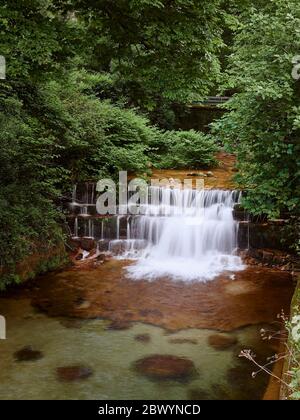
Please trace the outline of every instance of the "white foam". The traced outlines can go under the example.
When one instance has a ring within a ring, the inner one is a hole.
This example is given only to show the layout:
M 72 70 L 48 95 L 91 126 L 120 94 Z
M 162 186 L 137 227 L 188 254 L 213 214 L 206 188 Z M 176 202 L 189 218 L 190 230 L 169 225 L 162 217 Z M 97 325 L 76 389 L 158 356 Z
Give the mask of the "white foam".
M 237 192 L 216 190 L 195 192 L 191 190 L 187 191 L 164 189 L 160 191 L 161 201 L 156 207 L 150 206 L 148 214 L 134 218 L 131 227 L 130 237 L 144 239 L 148 241 L 148 246 L 137 251 L 125 253 L 127 258 L 137 258 L 136 263 L 127 268 L 128 275 L 134 279 L 147 279 L 152 280 L 163 277 L 169 277 L 175 280 L 194 281 L 209 281 L 226 271 L 233 272 L 243 270 L 244 266 L 240 258 L 236 255 L 238 223 L 234 221 L 232 213 L 233 208 L 238 199 Z M 161 216 L 167 207 L 169 215 Z M 171 206 L 166 205 L 171 195 Z

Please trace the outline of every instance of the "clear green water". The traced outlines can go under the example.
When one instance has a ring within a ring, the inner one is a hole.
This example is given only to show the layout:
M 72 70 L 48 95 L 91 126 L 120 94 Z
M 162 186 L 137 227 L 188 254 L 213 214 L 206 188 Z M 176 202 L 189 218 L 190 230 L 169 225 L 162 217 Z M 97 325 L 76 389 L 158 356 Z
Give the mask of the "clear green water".
M 79 328 L 65 327 L 63 318 L 51 318 L 34 310 L 28 299 L 1 299 L 0 301 L 0 313 L 5 314 L 7 319 L 7 340 L 0 340 L 0 399 L 169 399 L 229 399 L 233 398 L 250 399 L 262 397 L 269 378 L 260 376 L 255 381 L 251 377 L 251 367 L 248 361 L 239 359 L 237 355 L 242 348 L 252 348 L 265 357 L 272 352 L 259 339 L 259 326 L 246 327 L 233 333 L 238 339 L 238 344 L 227 350 L 217 351 L 208 345 L 208 338 L 214 331 L 202 329 L 192 329 L 170 334 L 161 328 L 136 322 L 129 330 L 116 331 L 107 329 L 109 322 L 101 320 L 80 321 Z M 198 375 L 190 381 L 185 383 L 174 381 L 154 381 L 137 373 L 133 368 L 133 364 L 137 359 L 154 354 L 168 354 L 187 357 L 194 362 Z M 70 383 L 60 382 L 56 375 L 56 367 L 70 365 L 84 365 L 93 369 L 93 375 L 86 379 Z M 30 362 L 16 362 L 13 353 L 28 345 L 43 352 L 44 358 Z M 198 343 L 173 344 L 169 340 L 175 338 L 191 338 Z M 140 342 L 135 339 L 136 334 L 150 334 L 150 342 Z M 235 367 L 239 369 L 238 380 L 228 376 L 229 370 Z

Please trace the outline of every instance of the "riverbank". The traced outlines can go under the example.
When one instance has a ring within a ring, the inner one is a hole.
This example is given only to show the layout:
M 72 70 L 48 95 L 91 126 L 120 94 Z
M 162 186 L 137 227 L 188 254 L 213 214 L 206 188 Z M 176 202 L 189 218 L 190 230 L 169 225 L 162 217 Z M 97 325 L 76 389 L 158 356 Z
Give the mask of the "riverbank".
M 67 266 L 71 261 L 65 247 L 65 245 L 62 241 L 50 246 L 47 244 L 37 244 L 34 251 L 29 255 L 19 262 L 16 265 L 11 271 L 9 267 L 3 267 L 0 271 L 0 276 L 3 286 L 6 282 L 6 278 L 10 279 L 9 283 L 11 283 L 10 277 L 12 277 L 14 283 L 19 284 L 35 278 L 39 275 L 53 271 Z
M 280 395 L 281 400 L 291 399 L 298 400 L 300 397 L 300 341 L 299 337 L 300 329 L 300 275 L 298 272 L 297 278 L 297 282 L 294 294 L 291 302 L 289 322 L 288 325 L 288 334 L 286 346 L 287 357 L 285 359 L 282 374 L 283 383 L 281 384 Z

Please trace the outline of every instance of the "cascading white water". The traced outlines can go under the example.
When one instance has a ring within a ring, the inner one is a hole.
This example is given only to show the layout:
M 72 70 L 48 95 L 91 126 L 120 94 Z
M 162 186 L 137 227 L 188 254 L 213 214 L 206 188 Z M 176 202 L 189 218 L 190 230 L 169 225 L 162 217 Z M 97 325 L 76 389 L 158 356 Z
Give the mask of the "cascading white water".
M 157 188 L 149 187 L 150 197 L 157 195 L 159 203 L 146 205 L 143 210 L 144 216 L 131 216 L 130 226 L 127 218 L 127 240 L 116 240 L 110 242 L 110 250 L 123 258 L 129 258 L 137 259 L 136 263 L 127 268 L 130 277 L 137 279 L 145 278 L 150 279 L 167 276 L 177 279 L 206 281 L 214 278 L 223 271 L 238 271 L 244 268 L 240 258 L 236 255 L 238 223 L 234 221 L 232 213 L 233 207 L 239 200 L 239 193 L 235 191 L 211 190 L 186 190 L 167 188 Z
M 168 277 L 188 281 L 194 280 L 201 281 L 209 281 L 225 271 L 232 272 L 242 270 L 244 267 L 240 258 L 236 255 L 238 224 L 233 218 L 233 209 L 235 204 L 239 202 L 241 194 L 237 191 L 221 190 L 207 190 L 183 189 L 168 187 L 148 187 L 148 205 L 140 205 L 140 215 L 117 215 L 107 221 L 102 220 L 99 225 L 99 230 L 94 229 L 94 219 L 90 217 L 87 221 L 83 216 L 87 216 L 88 208 L 82 204 L 81 214 L 84 235 L 109 241 L 109 249 L 116 258 L 131 259 L 136 261 L 127 268 L 129 277 L 136 279 L 155 279 L 161 277 Z M 88 206 L 92 205 L 90 200 L 95 198 L 88 188 Z M 74 229 L 75 236 L 78 236 L 78 221 L 76 217 Z

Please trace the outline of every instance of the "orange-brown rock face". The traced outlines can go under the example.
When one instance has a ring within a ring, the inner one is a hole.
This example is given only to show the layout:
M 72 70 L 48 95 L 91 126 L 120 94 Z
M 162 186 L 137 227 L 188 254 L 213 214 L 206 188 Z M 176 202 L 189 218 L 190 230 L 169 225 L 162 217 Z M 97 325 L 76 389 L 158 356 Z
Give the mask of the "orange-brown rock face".
M 216 155 L 216 157 L 219 162 L 219 166 L 210 170 L 202 170 L 202 169 L 198 171 L 194 169 L 190 170 L 189 169 L 175 170 L 159 170 L 155 169 L 152 174 L 151 178 L 158 179 L 170 178 L 174 179 L 178 179 L 182 181 L 185 179 L 193 179 L 195 180 L 200 179 L 204 179 L 204 187 L 209 189 L 213 188 L 224 189 L 233 189 L 237 188 L 235 183 L 233 179 L 235 174 L 235 167 L 236 159 L 234 155 L 229 154 L 221 152 Z

